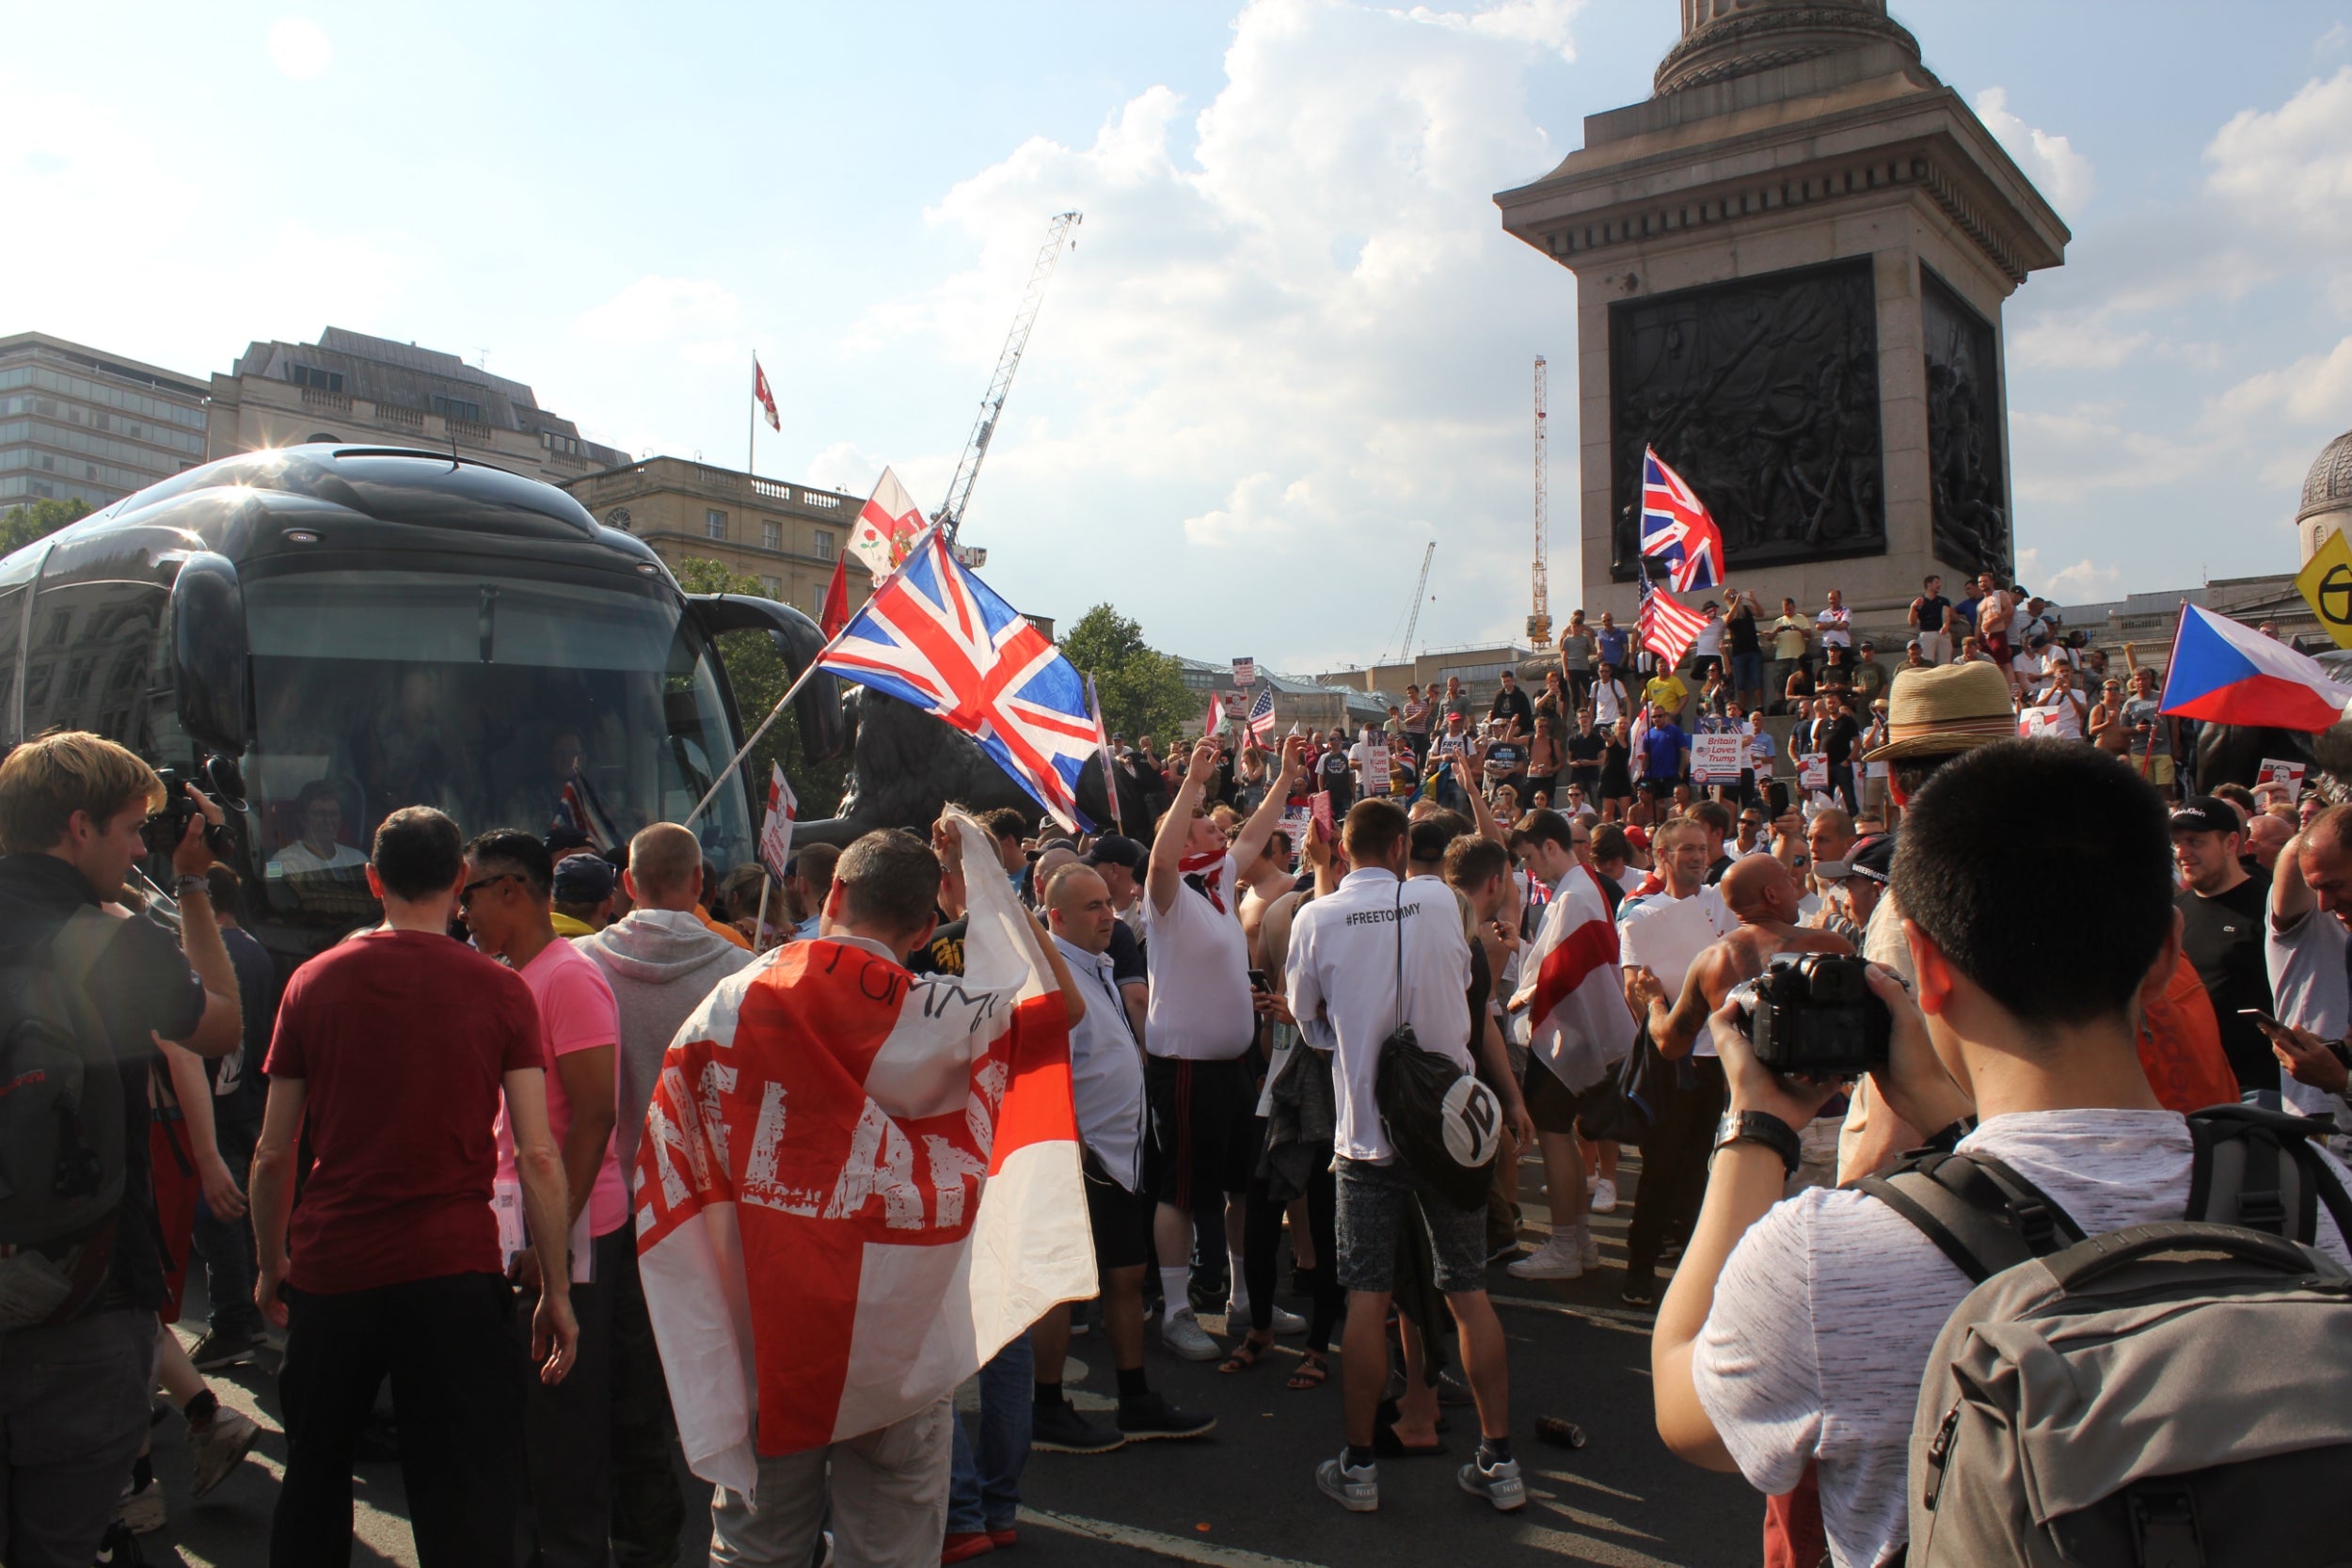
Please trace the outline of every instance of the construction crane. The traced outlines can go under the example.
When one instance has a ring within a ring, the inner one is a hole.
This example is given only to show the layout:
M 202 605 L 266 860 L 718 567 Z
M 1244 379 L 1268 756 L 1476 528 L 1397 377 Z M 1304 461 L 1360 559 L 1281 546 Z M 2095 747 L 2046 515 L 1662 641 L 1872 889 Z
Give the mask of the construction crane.
M 1539 355 L 1534 359 L 1534 541 L 1532 610 L 1525 626 L 1531 644 L 1539 650 L 1550 645 L 1551 619 L 1549 611 L 1546 555 L 1548 460 L 1547 450 L 1547 359 Z
M 1392 662 L 1409 659 L 1422 607 L 1425 600 L 1425 591 L 1437 541 L 1433 540 L 1426 546 L 1418 579 L 1406 619 L 1403 639 Z
M 1035 261 L 1026 288 L 945 499 L 932 520 L 942 525 L 946 540 L 953 545 L 980 467 L 999 420 L 1012 381 L 1041 305 L 1044 291 L 1072 230 L 1082 222 L 1082 214 L 1071 210 L 1053 216 L 1045 241 Z

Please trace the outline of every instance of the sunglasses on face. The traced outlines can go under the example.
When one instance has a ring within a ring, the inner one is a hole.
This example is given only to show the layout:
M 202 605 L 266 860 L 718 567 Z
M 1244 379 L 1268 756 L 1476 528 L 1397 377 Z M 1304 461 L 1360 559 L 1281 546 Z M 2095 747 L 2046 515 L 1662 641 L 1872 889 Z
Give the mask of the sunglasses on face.
M 519 879 L 517 874 L 510 872 L 492 875 L 463 885 L 459 890 L 458 902 L 460 909 L 469 907 L 472 897 L 478 891 L 502 881 Z

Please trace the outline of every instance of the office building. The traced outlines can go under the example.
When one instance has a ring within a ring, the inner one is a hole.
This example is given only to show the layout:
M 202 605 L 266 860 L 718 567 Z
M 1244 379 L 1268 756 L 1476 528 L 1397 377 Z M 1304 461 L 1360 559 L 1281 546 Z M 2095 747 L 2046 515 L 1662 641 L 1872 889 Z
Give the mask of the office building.
M 206 460 L 205 385 L 200 380 L 36 331 L 0 337 L 0 510 L 44 499 L 85 501 L 92 510 Z

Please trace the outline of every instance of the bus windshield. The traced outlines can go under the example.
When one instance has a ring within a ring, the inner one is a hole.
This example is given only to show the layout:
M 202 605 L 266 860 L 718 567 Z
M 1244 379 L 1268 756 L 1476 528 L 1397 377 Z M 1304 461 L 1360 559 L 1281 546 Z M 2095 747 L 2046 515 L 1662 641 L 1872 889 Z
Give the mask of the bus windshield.
M 684 819 L 734 751 L 709 649 L 667 588 L 649 582 L 642 592 L 549 581 L 373 569 L 310 572 L 250 579 L 245 589 L 256 711 L 256 743 L 244 769 L 265 906 L 275 916 L 344 923 L 374 914 L 362 870 L 375 826 L 393 810 L 420 803 L 448 812 L 467 836 L 507 826 L 544 836 L 560 824 L 580 829 L 597 846 L 622 842 L 649 822 Z M 741 790 L 723 790 L 695 826 L 708 857 L 725 868 L 752 854 Z

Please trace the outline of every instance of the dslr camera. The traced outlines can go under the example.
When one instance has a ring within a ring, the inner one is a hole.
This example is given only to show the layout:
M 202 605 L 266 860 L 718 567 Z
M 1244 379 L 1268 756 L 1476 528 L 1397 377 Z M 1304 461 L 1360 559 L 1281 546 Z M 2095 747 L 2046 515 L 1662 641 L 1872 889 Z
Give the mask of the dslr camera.
M 1887 1006 L 1868 988 L 1866 961 L 1857 957 L 1822 953 L 1777 956 L 1762 975 L 1750 983 L 1746 1034 L 1757 1061 L 1776 1073 L 1827 1080 L 1853 1078 L 1888 1063 L 1892 1022 Z
M 157 770 L 167 797 L 163 807 L 149 816 L 141 824 L 141 837 L 150 853 L 168 857 L 183 839 L 189 820 L 201 815 L 199 807 L 183 787 L 190 781 L 171 768 Z M 231 855 L 232 844 L 224 823 L 206 826 L 205 840 L 216 859 L 226 860 Z

